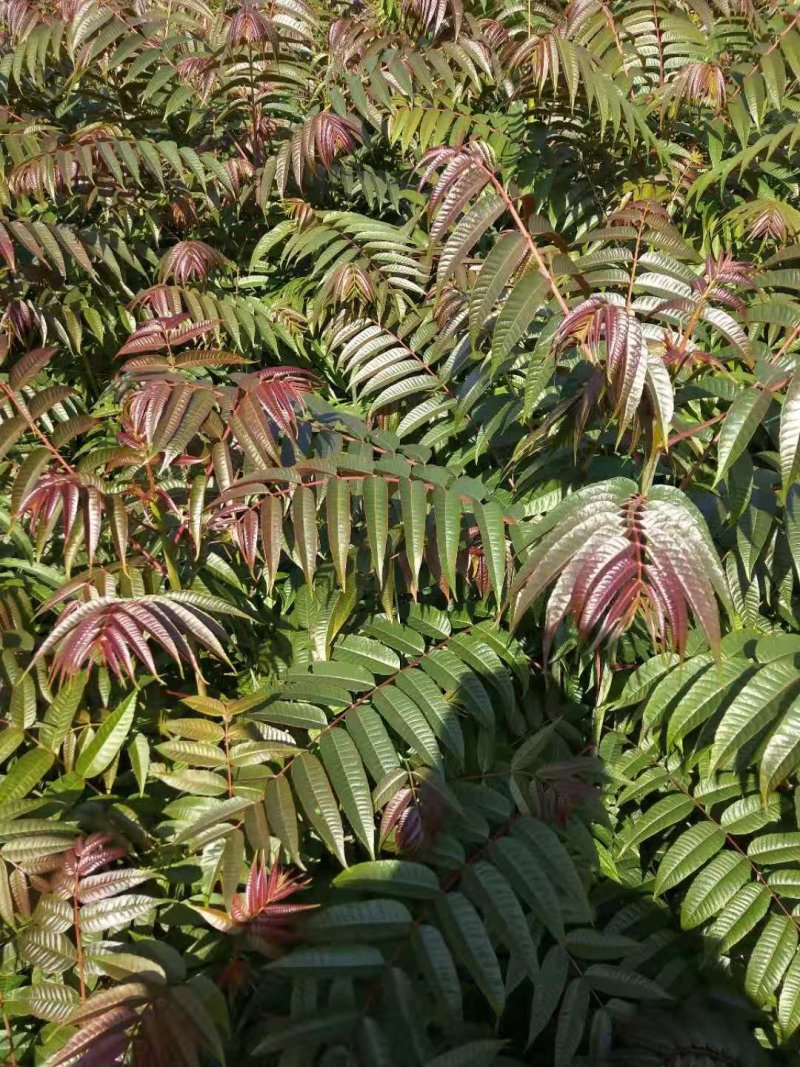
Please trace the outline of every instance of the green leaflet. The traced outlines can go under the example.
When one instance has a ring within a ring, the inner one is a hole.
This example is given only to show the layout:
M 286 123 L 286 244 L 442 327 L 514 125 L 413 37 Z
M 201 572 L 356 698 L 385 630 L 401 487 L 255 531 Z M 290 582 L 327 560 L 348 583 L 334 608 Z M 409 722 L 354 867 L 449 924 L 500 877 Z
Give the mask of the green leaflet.
M 785 1038 L 790 1038 L 800 1025 L 800 955 L 796 953 L 785 974 L 781 988 L 778 1004 L 778 1021 Z
M 465 882 L 467 893 L 501 933 L 502 938 L 508 950 L 518 955 L 523 962 L 531 978 L 535 981 L 539 971 L 536 949 L 531 937 L 525 915 L 510 885 L 500 872 L 490 864 L 480 861 L 466 871 Z
M 663 446 L 667 446 L 674 413 L 674 398 L 673 385 L 666 367 L 660 358 L 648 352 L 645 381 L 647 392 L 652 401 L 655 410 L 656 422 L 656 431 L 654 435 L 657 442 Z
M 501 606 L 506 569 L 506 545 L 503 509 L 495 502 L 491 501 L 485 504 L 475 501 L 473 506 L 481 537 L 481 541 L 489 572 L 491 584 L 498 606 Z
M 436 279 L 438 289 L 442 287 L 463 259 L 470 254 L 471 250 L 486 230 L 506 210 L 503 200 L 494 193 L 488 193 L 476 203 L 461 219 L 448 239 L 440 256 Z
M 428 765 L 436 767 L 441 764 L 441 754 L 434 734 L 425 718 L 415 703 L 402 692 L 392 686 L 374 691 L 372 702 L 374 707 L 392 730 L 408 744 Z
M 180 793 L 185 793 L 201 797 L 209 797 L 222 796 L 227 790 L 227 780 L 222 774 L 204 770 L 181 769 L 170 772 L 160 771 L 153 767 L 152 774 L 171 788 Z
M 473 1041 L 450 1050 L 429 1061 L 427 1067 L 490 1067 L 495 1061 L 503 1049 L 505 1043 L 501 1040 L 486 1039 L 481 1041 Z
M 347 866 L 344 850 L 344 833 L 336 799 L 322 764 L 315 756 L 307 752 L 301 752 L 293 761 L 290 772 L 293 787 L 302 810 L 329 849 L 343 866 Z
M 477 281 L 471 293 L 469 322 L 471 334 L 475 339 L 486 322 L 496 302 L 502 295 L 512 276 L 523 260 L 525 253 L 525 241 L 519 233 L 509 233 L 503 235 L 493 247 L 481 266 Z
M 624 967 L 607 964 L 592 964 L 584 973 L 584 977 L 590 988 L 611 996 L 628 998 L 636 1000 L 661 1000 L 670 999 L 668 994 L 655 982 L 634 971 L 628 970 Z
M 625 842 L 625 850 L 635 848 L 653 836 L 685 819 L 693 809 L 694 805 L 691 798 L 682 794 L 674 793 L 655 802 L 632 826 L 630 833 Z
M 120 561 L 124 564 L 126 559 L 129 537 L 129 527 L 127 511 L 123 502 L 119 497 L 113 497 L 109 514 L 112 538 Z M 197 545 L 199 545 L 199 520 L 192 513 L 190 525 L 190 529 Z M 191 494 L 194 495 L 194 486 Z M 192 510 L 190 498 L 190 511 Z M 196 505 L 194 511 L 198 510 Z
M 785 523 L 787 539 L 796 575 L 800 578 L 800 486 L 794 485 L 787 490 L 785 510 Z
M 206 485 L 208 480 L 204 474 L 197 474 L 192 482 L 192 487 L 189 499 L 189 527 L 194 543 L 195 559 L 201 554 L 203 525 L 203 510 L 206 498 Z
M 555 890 L 539 860 L 521 842 L 508 839 L 499 839 L 490 846 L 489 854 L 494 864 L 505 877 L 520 899 L 525 901 L 537 917 L 551 932 L 555 938 L 563 938 L 564 932 L 562 909 Z
M 375 616 L 366 623 L 362 628 L 364 632 L 404 655 L 414 658 L 420 657 L 425 652 L 425 643 L 412 629 L 399 623 L 380 616 Z
M 416 598 L 418 576 L 423 554 L 427 505 L 427 492 L 424 483 L 414 480 L 403 478 L 399 482 L 402 518 L 407 557 L 411 574 L 411 593 Z
M 154 898 L 131 894 L 125 894 L 115 898 L 85 904 L 81 910 L 81 924 L 85 933 L 90 934 L 101 932 L 130 924 L 154 911 L 159 902 Z
M 440 890 L 435 874 L 423 865 L 400 860 L 378 860 L 354 865 L 335 876 L 333 883 L 337 888 L 363 892 L 374 891 L 390 896 L 409 897 L 413 899 L 430 899 L 438 896 Z
M 462 1015 L 462 997 L 461 986 L 453 957 L 438 927 L 424 924 L 417 927 L 414 932 L 413 941 L 415 956 L 431 993 L 453 1019 L 460 1019 Z
M 586 959 L 594 960 L 617 959 L 626 955 L 634 948 L 635 942 L 632 938 L 606 931 L 588 927 L 584 929 L 573 929 L 568 931 L 565 941 L 565 945 L 571 956 Z
M 711 769 L 729 765 L 744 745 L 753 738 L 779 714 L 782 703 L 800 687 L 800 676 L 794 663 L 778 660 L 764 667 L 738 692 L 723 716 L 717 728 L 711 755 Z
M 748 846 L 747 855 L 759 864 L 774 864 L 800 861 L 800 832 L 780 832 L 760 836 L 753 839 Z
M 236 827 L 226 835 L 219 865 L 219 876 L 222 892 L 223 901 L 227 912 L 230 913 L 233 901 L 242 878 L 245 850 L 244 834 Z
M 668 772 L 662 766 L 651 766 L 646 768 L 636 779 L 619 794 L 619 804 L 626 804 L 635 800 L 637 805 L 641 805 L 645 799 L 654 793 L 660 791 L 671 784 Z
M 494 359 L 499 361 L 505 357 L 524 336 L 537 314 L 547 301 L 549 296 L 549 288 L 547 279 L 537 272 L 531 271 L 516 283 L 504 305 L 495 326 L 492 342 L 492 354 Z
M 380 718 L 372 708 L 365 706 L 350 708 L 346 713 L 345 721 L 348 732 L 354 741 L 366 768 L 376 783 L 400 766 L 395 747 Z
M 126 741 L 133 721 L 137 694 L 134 692 L 127 697 L 118 708 L 105 719 L 94 736 L 81 752 L 75 764 L 76 773 L 85 778 L 93 777 L 103 772 L 111 763 Z
M 795 771 L 800 762 L 800 697 L 796 697 L 771 733 L 766 747 L 761 757 L 759 770 L 761 795 L 765 802 L 770 793 L 776 789 Z
M 648 660 L 634 671 L 626 681 L 620 696 L 614 702 L 615 706 L 624 707 L 642 702 L 649 694 L 654 686 L 680 662 L 677 654 L 669 652 L 660 654 Z
M 461 503 L 458 493 L 436 485 L 433 492 L 433 504 L 435 520 L 437 552 L 444 576 L 451 590 L 456 588 L 455 565 L 460 540 L 461 518 Z
M 737 691 L 737 685 L 752 665 L 747 660 L 722 660 L 720 665 L 709 666 L 694 682 L 688 692 L 684 692 L 674 708 L 667 725 L 667 745 L 671 748 L 718 711 L 726 698 Z
M 408 624 L 420 633 L 437 643 L 444 642 L 452 633 L 451 619 L 447 613 L 429 605 L 422 605 L 411 603 L 408 608 Z
M 372 554 L 373 565 L 379 584 L 383 586 L 386 549 L 388 532 L 388 515 L 389 511 L 388 488 L 385 479 L 379 476 L 370 476 L 363 479 L 363 505 L 368 538 Z
M 719 916 L 707 929 L 707 936 L 720 955 L 725 954 L 754 928 L 761 920 L 769 909 L 770 895 L 766 889 L 758 885 L 750 883 L 739 889 L 729 901 Z
M 468 666 L 488 682 L 503 700 L 513 706 L 515 701 L 514 688 L 508 670 L 498 655 L 487 643 L 484 634 L 472 633 L 454 635 L 449 644 L 449 650 L 453 652 Z
M 291 512 L 297 550 L 306 581 L 310 587 L 313 583 L 318 547 L 318 538 L 316 520 L 316 501 L 313 491 L 301 485 L 295 491 L 292 497 Z
M 800 373 L 795 372 L 788 386 L 781 413 L 779 440 L 779 448 L 782 480 L 785 492 L 800 476 Z
M 277 573 L 283 541 L 283 505 L 281 500 L 276 497 L 267 496 L 261 504 L 261 539 L 264 556 L 268 590 L 271 589 Z
M 313 701 L 318 704 L 337 710 L 347 707 L 351 702 L 350 693 L 347 689 L 326 678 L 310 675 L 294 675 L 289 677 L 281 693 L 288 701 L 299 702 Z M 267 703 L 266 707 L 267 713 L 274 705 Z
M 343 659 L 357 665 L 362 665 L 375 674 L 381 676 L 387 676 L 398 672 L 401 667 L 400 660 L 395 652 L 376 640 L 358 635 L 348 635 L 337 644 L 335 651 L 336 659 Z
M 374 832 L 373 811 L 370 790 L 358 750 L 345 729 L 334 728 L 324 732 L 320 738 L 320 753 L 323 764 L 344 812 L 358 837 L 365 846 L 374 860 Z
M 0 782 L 0 804 L 22 799 L 35 788 L 54 763 L 55 757 L 53 753 L 36 747 L 19 757 Z
M 45 714 L 45 720 L 40 735 L 41 742 L 53 752 L 57 753 L 69 730 L 82 699 L 87 680 L 87 673 L 82 671 L 60 688 Z
M 43 981 L 36 987 L 31 987 L 28 992 L 27 1006 L 31 1013 L 40 1018 L 54 1022 L 64 1021 L 79 1002 L 76 992 L 61 984 Z
M 383 956 L 377 948 L 361 945 L 341 945 L 321 947 L 304 947 L 291 954 L 272 962 L 269 967 L 284 974 L 300 975 L 317 978 L 335 978 L 341 976 L 367 977 L 378 972 L 383 967 Z
M 727 834 L 739 835 L 754 832 L 779 819 L 781 812 L 780 798 L 773 796 L 765 801 L 758 794 L 743 797 L 726 807 L 719 817 L 719 822 Z
M 798 892 L 800 889 L 800 871 L 797 867 L 789 870 L 781 869 L 775 870 L 769 875 L 767 880 L 770 887 L 776 890 L 783 899 L 787 898 L 798 899 Z
M 306 927 L 308 937 L 315 940 L 336 941 L 360 937 L 381 940 L 403 936 L 411 931 L 413 922 L 411 914 L 406 906 L 397 901 L 382 899 L 371 899 L 332 905 L 313 914 Z
M 295 699 L 291 701 L 279 700 L 270 698 L 263 706 L 253 713 L 253 718 L 278 725 L 308 729 L 323 727 L 327 724 L 327 717 L 324 711 L 314 705 Z M 343 702 L 339 701 L 336 706 L 341 707 Z
M 592 917 L 592 910 L 574 862 L 554 831 L 544 823 L 530 818 L 523 818 L 513 825 L 512 833 L 525 842 L 550 878 L 564 892 L 566 914 L 576 921 L 590 921 Z
M 41 967 L 45 973 L 60 974 L 67 970 L 76 960 L 75 948 L 64 934 L 37 928 L 30 928 L 22 933 L 17 940 L 17 946 L 21 956 L 29 964 Z
M 352 693 L 361 693 L 375 686 L 375 675 L 363 665 L 354 663 L 337 661 L 332 662 L 322 661 L 311 664 L 311 672 L 313 676 L 326 679 L 335 685 L 343 688 Z M 305 677 L 305 671 L 297 671 L 297 677 Z M 294 670 L 287 673 L 287 679 L 295 676 Z
M 759 641 L 756 646 L 755 653 L 759 662 L 765 664 L 777 659 L 800 654 L 800 640 L 797 635 L 776 635 Z
M 16 515 L 26 495 L 36 482 L 51 459 L 51 454 L 47 448 L 37 447 L 31 451 L 19 468 L 10 497 L 11 511 L 12 516 Z
M 505 990 L 498 960 L 483 923 L 475 909 L 466 897 L 458 891 L 440 895 L 436 905 L 445 937 L 455 954 L 465 966 L 497 1015 L 502 1013 L 505 1003 Z
M 16 443 L 25 431 L 27 427 L 25 420 L 19 416 L 14 416 L 4 421 L 0 431 L 0 458 L 2 458 Z
M 422 671 L 412 670 L 399 674 L 396 681 L 397 688 L 410 698 L 419 709 L 436 737 L 455 758 L 459 765 L 463 765 L 465 748 L 463 735 L 459 719 L 460 712 L 455 705 L 444 698 L 434 681 Z
M 491 729 L 494 723 L 494 712 L 491 701 L 482 684 L 470 669 L 447 649 L 443 648 L 435 650 L 421 662 L 422 670 L 433 679 L 452 701 L 463 707 L 484 727 Z
M 745 989 L 755 1002 L 760 1004 L 764 1004 L 778 986 L 785 971 L 794 958 L 797 950 L 798 938 L 797 926 L 790 916 L 783 915 L 771 915 L 750 955 L 745 978 Z
M 179 740 L 158 745 L 157 750 L 160 754 L 175 762 L 187 763 L 189 766 L 215 768 L 222 766 L 225 762 L 225 753 L 215 745 L 202 741 L 196 741 Z
M 726 836 L 724 831 L 710 823 L 704 822 L 692 827 L 681 835 L 668 849 L 657 870 L 654 890 L 657 895 L 672 889 L 715 855 L 724 844 Z
M 11 841 L 15 839 L 24 838 L 32 834 L 61 833 L 68 837 L 74 835 L 76 827 L 74 823 L 64 823 L 55 825 L 49 819 L 26 818 L 22 817 L 12 818 L 0 822 L 0 837 L 5 841 Z M 31 802 L 18 802 L 19 810 L 38 807 L 41 802 L 33 801 Z M 4 805 L 4 811 L 14 810 L 14 801 Z
M 715 485 L 723 478 L 733 463 L 747 446 L 754 432 L 763 420 L 772 401 L 772 396 L 768 391 L 753 388 L 738 395 L 728 411 L 720 435 L 718 450 L 718 461 Z
M 378 1023 L 371 1018 L 361 1019 L 358 1029 L 358 1047 L 367 1062 L 380 1064 L 390 1062 L 391 1058 L 390 1047 L 390 1042 Z
M 179 833 L 175 839 L 176 845 L 189 840 L 208 828 L 237 816 L 252 806 L 253 802 L 250 798 L 238 797 L 233 797 L 215 803 L 205 812 L 195 820 L 185 829 Z
M 588 981 L 583 978 L 572 979 L 567 988 L 558 1015 L 555 1045 L 554 1067 L 564 1067 L 572 1062 L 573 1057 L 582 1039 L 588 1013 L 591 990 Z
M 302 867 L 299 850 L 299 839 L 297 814 L 290 786 L 285 775 L 276 775 L 267 780 L 265 791 L 265 803 L 267 818 L 271 831 L 280 841 L 291 861 Z
M 548 1024 L 561 998 L 567 979 L 569 968 L 569 955 L 560 945 L 552 945 L 542 963 L 538 982 L 535 983 L 529 1022 L 528 1047 L 532 1044 Z
M 330 478 L 327 483 L 326 494 L 326 512 L 328 540 L 338 580 L 343 590 L 346 586 L 347 563 L 351 542 L 351 499 L 349 482 L 341 478 Z

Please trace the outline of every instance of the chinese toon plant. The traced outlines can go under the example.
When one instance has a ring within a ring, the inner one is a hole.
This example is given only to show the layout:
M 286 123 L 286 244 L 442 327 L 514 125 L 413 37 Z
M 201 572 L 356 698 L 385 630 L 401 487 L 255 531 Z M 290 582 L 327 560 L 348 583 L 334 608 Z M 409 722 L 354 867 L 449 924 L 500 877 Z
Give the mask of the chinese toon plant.
M 15 1067 L 290 1065 L 697 1064 L 795 1063 L 800 1049 L 800 623 L 800 211 L 797 175 L 800 25 L 791 5 L 749 0 L 583 0 L 505 5 L 482 0 L 166 2 L 162 0 L 0 0 L 0 1060 Z

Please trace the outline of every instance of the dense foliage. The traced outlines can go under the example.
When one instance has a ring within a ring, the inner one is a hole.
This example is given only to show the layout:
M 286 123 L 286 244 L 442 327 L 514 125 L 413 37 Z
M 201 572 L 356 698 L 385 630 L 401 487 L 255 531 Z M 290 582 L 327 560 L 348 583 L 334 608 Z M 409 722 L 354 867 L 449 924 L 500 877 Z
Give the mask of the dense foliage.
M 0 1058 L 9 1065 L 370 1064 L 480 1067 L 493 1063 L 689 1065 L 795 1062 L 800 1050 L 800 299 L 798 179 L 800 14 L 771 0 L 403 0 L 242 0 L 2 0 L 0 25 Z

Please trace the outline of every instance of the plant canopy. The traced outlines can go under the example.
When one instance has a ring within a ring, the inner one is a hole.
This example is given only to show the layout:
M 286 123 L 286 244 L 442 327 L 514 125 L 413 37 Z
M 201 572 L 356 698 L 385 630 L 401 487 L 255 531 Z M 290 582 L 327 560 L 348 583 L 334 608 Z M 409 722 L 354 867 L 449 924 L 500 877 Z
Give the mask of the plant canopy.
M 8 1067 L 307 1067 L 754 1066 L 800 1059 L 800 14 L 793 3 L 770 0 L 0 0 L 0 1061 Z

